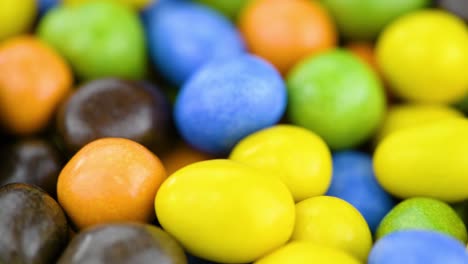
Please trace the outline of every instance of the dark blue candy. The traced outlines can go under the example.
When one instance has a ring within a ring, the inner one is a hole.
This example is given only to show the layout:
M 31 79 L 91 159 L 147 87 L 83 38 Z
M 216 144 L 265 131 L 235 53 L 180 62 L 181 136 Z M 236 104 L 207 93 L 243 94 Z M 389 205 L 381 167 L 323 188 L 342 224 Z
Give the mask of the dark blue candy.
M 342 152 L 338 152 L 333 155 L 333 170 L 332 183 L 326 195 L 338 197 L 352 204 L 363 216 L 366 220 L 373 233 L 381 220 L 393 207 L 395 203 L 392 197 L 381 188 L 376 179 L 373 171 L 372 158 L 367 154 L 354 151 L 346 151 Z
M 285 111 L 287 100 L 286 88 L 280 75 L 270 64 L 255 56 L 245 54 L 234 58 L 213 62 L 205 66 L 198 72 L 185 84 L 177 98 L 175 106 L 175 120 L 179 131 L 185 140 L 195 147 L 203 151 L 215 154 L 227 154 L 237 142 L 244 137 L 256 131 L 273 125 L 279 121 Z
M 370 253 L 367 264 L 450 264 L 468 264 L 468 254 L 463 244 L 450 236 L 432 231 L 412 230 L 405 230 L 392 233 L 382 238 L 375 244 Z
M 146 21 L 147 33 L 151 58 L 159 72 L 168 80 L 176 85 L 181 85 L 197 70 L 202 66 L 213 59 L 236 56 L 244 52 L 244 44 L 237 29 L 227 18 L 213 10 L 201 5 L 193 3 L 180 1 L 171 1 L 171 4 L 161 4 L 152 9 L 148 9 L 147 13 L 143 15 L 143 20 Z

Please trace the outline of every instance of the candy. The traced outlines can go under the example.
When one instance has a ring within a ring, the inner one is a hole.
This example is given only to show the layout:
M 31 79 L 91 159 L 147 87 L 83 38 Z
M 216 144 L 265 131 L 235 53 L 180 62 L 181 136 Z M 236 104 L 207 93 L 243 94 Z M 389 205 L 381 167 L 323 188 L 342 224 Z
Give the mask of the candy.
M 376 48 L 378 62 L 385 77 L 389 82 L 393 92 L 402 98 L 411 101 L 427 103 L 450 103 L 461 99 L 468 91 L 468 75 L 465 71 L 468 67 L 468 29 L 462 20 L 446 12 L 438 10 L 425 10 L 408 14 L 399 18 L 386 28 L 380 36 Z
M 306 57 L 334 47 L 337 41 L 337 37 L 333 23 L 325 10 L 317 1 L 311 0 L 253 0 L 245 7 L 240 16 L 239 21 L 239 27 L 247 43 L 249 50 L 255 54 L 271 62 L 281 73 L 286 74 L 297 62 Z
M 188 166 L 171 175 L 162 185 L 156 196 L 155 203 L 156 214 L 163 228 L 177 239 L 190 254 L 213 261 L 225 263 L 242 263 L 251 262 L 282 245 L 290 238 L 294 225 L 294 204 L 292 196 L 285 185 L 276 177 L 271 176 L 241 163 L 227 160 L 210 160 L 196 163 Z
M 438 5 L 443 8 L 453 13 L 462 18 L 466 21 L 468 21 L 468 2 L 464 0 L 438 0 Z
M 159 0 L 110 0 L 113 1 L 119 1 L 122 3 L 134 8 L 141 9 L 142 9 L 148 6 L 153 2 L 161 1 Z M 82 4 L 86 2 L 97 1 L 95 0 L 61 0 L 64 4 L 69 5 L 77 5 Z
M 57 106 L 64 98 L 70 90 L 72 82 L 72 74 L 70 69 L 64 60 L 53 50 L 46 44 L 34 37 L 30 36 L 22 36 L 9 39 L 0 44 L 0 117 L 4 127 L 14 134 L 25 135 L 36 133 L 45 128 L 54 113 Z
M 161 150 L 168 139 L 170 115 L 170 108 L 166 98 L 158 89 L 142 82 L 128 81 L 120 79 L 110 78 L 92 81 L 81 85 L 64 103 L 58 113 L 57 123 L 59 135 L 66 148 L 73 153 L 92 141 L 103 137 L 120 137 L 130 139 L 144 145 L 153 150 Z
M 350 204 L 338 198 L 326 196 L 319 196 L 310 198 L 296 204 L 296 221 L 294 230 L 291 241 L 307 241 L 312 242 L 318 245 L 327 246 L 345 251 L 362 261 L 366 260 L 368 254 L 372 244 L 372 239 L 370 230 L 365 220 L 359 212 Z
M 65 215 L 56 201 L 39 188 L 24 184 L 14 183 L 0 187 L 0 194 L 0 262 L 3 263 L 54 263 L 56 259 L 61 253 L 64 246 L 68 241 L 68 227 Z
M 451 237 L 446 235 L 434 232 L 418 230 L 412 230 L 408 231 L 401 231 L 393 233 L 383 238 L 376 243 L 370 254 L 368 264 L 390 264 L 413 263 L 420 263 L 443 264 L 449 263 L 456 264 L 461 264 L 468 263 L 468 255 L 463 244 Z
M 271 176 L 279 176 L 282 181 L 287 185 L 293 196 L 296 202 L 315 196 L 323 195 L 329 187 L 331 179 L 331 155 L 328 148 L 321 138 L 306 129 L 289 125 L 280 125 L 262 130 L 252 134 L 240 141 L 235 147 L 231 153 L 229 159 L 239 161 L 257 168 L 268 171 Z
M 36 15 L 37 7 L 36 0 L 23 0 L 19 1 L 15 0 L 0 0 L 0 41 L 4 40 L 12 36 L 24 33 L 31 27 Z
M 223 16 L 204 6 L 192 3 L 176 2 L 162 5 L 158 8 L 151 9 L 149 14 L 146 14 L 148 38 L 152 61 L 164 77 L 175 85 L 180 86 L 186 81 L 201 67 L 212 60 L 231 57 L 238 57 L 244 50 L 244 45 L 239 34 L 233 25 Z
M 383 118 L 385 107 L 385 100 L 383 88 L 376 75 L 370 68 L 349 52 L 341 50 L 335 50 L 306 59 L 299 64 L 291 71 L 287 79 L 289 100 L 288 111 L 292 123 L 310 129 L 322 137 L 331 148 L 335 150 L 355 147 L 362 143 L 374 133 Z
M 403 198 L 422 196 L 437 198 L 449 202 L 461 201 L 468 198 L 468 189 L 464 187 L 468 185 L 468 179 L 466 175 L 468 168 L 467 156 L 468 146 L 468 120 L 464 118 L 454 118 L 406 129 L 401 131 L 395 132 L 387 137 L 378 145 L 374 155 L 374 166 L 376 178 L 385 190 L 394 195 Z
M 403 15 L 427 6 L 430 4 L 430 0 L 410 0 L 398 1 L 376 0 L 348 0 L 344 1 L 340 0 L 321 0 L 333 16 L 337 24 L 340 31 L 344 37 L 355 40 L 371 40 L 375 38 L 388 23 Z
M 252 55 L 243 55 L 236 58 L 216 61 L 205 66 L 192 77 L 184 86 L 180 92 L 174 107 L 174 116 L 177 127 L 183 138 L 191 145 L 205 152 L 216 154 L 228 153 L 236 143 L 244 137 L 256 131 L 273 125 L 279 121 L 285 111 L 287 100 L 286 88 L 280 76 L 271 65 Z
M 326 194 L 340 198 L 348 202 L 356 208 L 362 214 L 373 233 L 382 219 L 393 207 L 395 203 L 390 195 L 384 191 L 375 178 L 372 165 L 372 157 L 365 153 L 354 151 L 337 152 L 333 156 L 333 173 L 331 185 Z
M 276 250 L 257 261 L 253 264 L 274 264 L 297 263 L 309 263 L 332 264 L 340 263 L 341 264 L 359 264 L 360 262 L 346 253 L 336 249 L 317 245 L 309 242 L 300 241 L 294 241 Z
M 196 0 L 196 1 L 204 4 L 209 6 L 214 9 L 222 13 L 228 17 L 234 19 L 236 19 L 240 11 L 244 8 L 246 4 L 248 4 L 250 0 Z
M 172 174 L 178 170 L 186 166 L 196 162 L 213 159 L 214 157 L 208 154 L 199 151 L 189 146 L 182 142 L 180 142 L 175 146 L 167 153 L 161 157 L 164 166 L 168 175 Z
M 38 26 L 38 33 L 40 37 L 55 48 L 70 62 L 79 78 L 88 80 L 108 76 L 135 79 L 140 79 L 144 76 L 146 69 L 146 51 L 144 31 L 136 13 L 123 5 L 114 1 L 96 0 L 79 5 L 65 6 L 63 5 L 47 13 Z
M 129 223 L 103 225 L 88 229 L 77 235 L 70 243 L 60 258 L 57 263 L 62 264 L 95 263 L 93 264 L 116 263 L 163 263 L 186 264 L 187 260 L 182 248 L 171 236 L 159 228 L 149 225 Z
M 70 218 L 79 229 L 97 224 L 120 221 L 130 221 L 145 222 L 150 220 L 154 216 L 153 201 L 159 186 L 166 176 L 163 166 L 157 157 L 141 145 L 131 140 L 120 138 L 104 138 L 92 142 L 84 147 L 68 162 L 60 173 L 57 185 L 58 200 Z
M 458 118 L 463 117 L 463 114 L 455 109 L 444 105 L 420 104 L 398 104 L 390 107 L 380 128 L 376 135 L 376 141 L 378 142 L 383 140 L 387 136 L 396 131 L 399 131 L 408 128 L 427 124 L 427 123 L 439 121 L 451 118 Z
M 436 231 L 450 235 L 464 243 L 467 243 L 467 230 L 462 221 L 455 211 L 447 204 L 441 201 L 429 198 L 416 197 L 405 200 L 396 206 L 384 217 L 379 226 L 376 233 L 376 238 L 379 239 L 391 233 L 402 230 L 420 229 Z

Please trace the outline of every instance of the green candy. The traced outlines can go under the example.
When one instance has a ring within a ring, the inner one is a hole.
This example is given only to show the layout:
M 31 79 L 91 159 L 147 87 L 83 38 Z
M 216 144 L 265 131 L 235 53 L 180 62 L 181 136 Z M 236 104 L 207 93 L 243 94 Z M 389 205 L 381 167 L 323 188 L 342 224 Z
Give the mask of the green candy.
M 333 150 L 352 148 L 359 145 L 372 136 L 384 116 L 385 108 L 385 97 L 382 85 L 375 73 L 358 58 L 349 52 L 337 49 L 309 58 L 298 64 L 290 73 L 287 79 L 289 97 L 288 114 L 292 123 L 306 128 L 320 135 Z
M 374 39 L 387 24 L 396 18 L 404 14 L 421 8 L 426 7 L 430 4 L 431 0 L 321 0 L 334 18 L 341 33 L 347 38 L 355 40 L 369 40 Z
M 39 36 L 53 47 L 69 61 L 78 77 L 87 80 L 111 76 L 132 79 L 140 79 L 144 76 L 146 67 L 146 50 L 144 32 L 142 25 L 136 12 L 115 1 L 91 1 L 80 5 L 67 6 L 63 5 L 47 13 L 40 23 L 38 31 Z
M 232 19 L 235 19 L 244 6 L 250 1 L 248 0 L 197 0 L 197 2 L 201 3 L 210 7 L 220 12 L 224 15 Z
M 382 220 L 377 230 L 376 235 L 377 239 L 381 238 L 386 235 L 396 231 L 414 229 L 430 230 L 447 234 L 452 236 L 461 241 L 465 244 L 467 241 L 467 231 L 463 222 L 454 209 L 444 202 L 430 198 L 412 198 L 405 200 L 393 208 Z

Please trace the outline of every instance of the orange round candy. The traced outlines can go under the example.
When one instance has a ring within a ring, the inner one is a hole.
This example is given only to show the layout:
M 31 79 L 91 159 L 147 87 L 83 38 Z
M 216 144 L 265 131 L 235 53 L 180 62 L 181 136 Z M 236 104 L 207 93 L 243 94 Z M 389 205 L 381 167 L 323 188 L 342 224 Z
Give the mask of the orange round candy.
M 10 39 L 0 44 L 0 117 L 3 124 L 10 132 L 21 135 L 34 133 L 39 131 L 45 127 L 52 116 L 57 106 L 68 93 L 71 89 L 72 81 L 72 74 L 70 69 L 64 60 L 57 53 L 42 42 L 34 37 L 30 36 L 22 36 Z
M 335 46 L 337 41 L 337 35 L 336 30 L 331 18 L 324 8 L 317 1 L 311 0 L 253 0 L 246 7 L 241 14 L 239 22 L 240 29 L 251 52 L 271 62 L 281 73 L 286 74 L 291 67 L 295 65 L 298 61 L 310 55 L 326 50 Z
M 167 175 L 170 175 L 176 171 L 186 166 L 197 162 L 207 160 L 215 158 L 214 157 L 199 151 L 183 143 L 179 143 L 177 146 L 168 153 L 162 157 L 162 163 L 166 169 Z
M 145 222 L 150 221 L 154 214 L 153 202 L 160 185 L 166 177 L 165 169 L 159 159 L 143 146 L 131 140 L 120 138 L 105 138 L 91 142 L 80 150 L 66 165 L 60 173 L 57 185 L 57 193 L 59 202 L 67 214 L 79 229 L 97 224 L 121 221 L 130 221 Z

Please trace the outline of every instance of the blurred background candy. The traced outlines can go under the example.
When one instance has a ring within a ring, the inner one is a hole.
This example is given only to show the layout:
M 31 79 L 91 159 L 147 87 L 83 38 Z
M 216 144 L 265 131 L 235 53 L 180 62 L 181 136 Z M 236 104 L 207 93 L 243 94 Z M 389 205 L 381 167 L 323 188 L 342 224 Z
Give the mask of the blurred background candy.
M 36 0 L 24 0 L 20 1 L 14 0 L 0 0 L 0 42 L 8 38 L 18 34 L 25 33 L 31 29 L 34 20 L 37 14 L 37 5 Z
M 232 19 L 236 19 L 239 13 L 251 0 L 194 0 L 200 3 L 204 4 L 220 12 L 226 16 Z
M 282 74 L 286 74 L 297 62 L 308 56 L 322 52 L 335 46 L 337 41 L 337 35 L 332 21 L 325 9 L 316 0 L 251 0 L 242 12 L 239 19 L 239 27 L 246 41 L 249 50 L 253 53 L 271 62 Z
M 189 144 L 198 149 L 213 154 L 227 154 L 237 142 L 246 136 L 256 131 L 276 124 L 283 115 L 286 108 L 287 98 L 286 89 L 283 81 L 277 71 L 269 64 L 263 60 L 251 55 L 244 55 L 234 58 L 221 60 L 208 64 L 199 71 L 182 87 L 174 107 L 174 117 L 178 130 L 182 136 Z
M 443 8 L 451 12 L 452 12 L 466 21 L 468 21 L 468 2 L 465 0 L 438 0 L 438 6 Z
M 76 75 L 81 79 L 87 80 L 103 77 L 119 77 L 133 79 L 140 79 L 145 76 L 147 62 L 145 37 L 143 27 L 135 11 L 115 1 L 97 0 L 78 5 L 61 5 L 47 13 L 41 21 L 38 27 L 38 36 L 51 45 L 70 62 Z
M 229 20 L 213 10 L 201 5 L 193 3 L 187 3 L 180 1 L 175 1 L 165 4 L 160 4 L 159 8 L 152 9 L 146 24 L 147 30 L 148 43 L 152 60 L 156 67 L 165 79 L 177 86 L 181 85 L 186 81 L 201 67 L 212 60 L 239 56 L 244 50 L 244 45 L 242 40 L 234 25 Z
M 289 101 L 288 110 L 289 117 L 292 123 L 312 130 L 324 139 L 331 149 L 336 150 L 357 147 L 371 137 L 382 121 L 385 112 L 385 97 L 381 82 L 373 71 L 363 62 L 350 52 L 337 49 L 315 56 L 306 59 L 297 65 L 290 73 L 287 78 Z
M 366 220 L 373 233 L 382 219 L 393 207 L 395 203 L 394 199 L 380 186 L 376 179 L 373 171 L 372 158 L 369 154 L 355 151 L 344 151 L 334 153 L 333 158 L 333 174 L 330 187 L 327 192 L 327 195 L 338 197 L 348 202 L 358 210 Z

